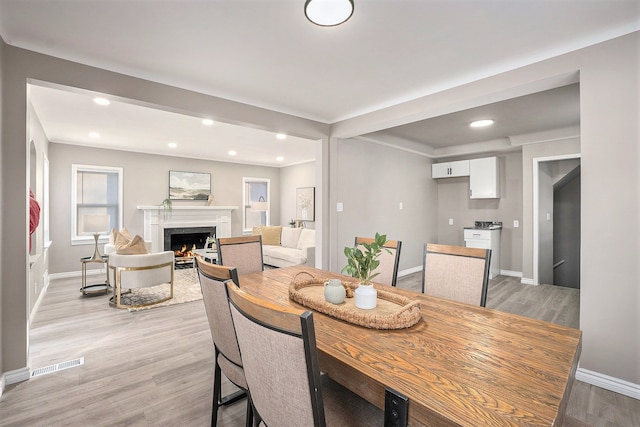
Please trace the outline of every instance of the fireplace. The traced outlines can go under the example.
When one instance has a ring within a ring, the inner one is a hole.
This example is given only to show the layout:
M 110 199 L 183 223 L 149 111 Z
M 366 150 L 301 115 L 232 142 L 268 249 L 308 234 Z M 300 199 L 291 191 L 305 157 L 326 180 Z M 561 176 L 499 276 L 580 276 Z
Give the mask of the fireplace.
M 192 266 L 194 253 L 194 249 L 201 249 L 205 248 L 208 237 L 216 238 L 216 226 L 212 227 L 186 227 L 164 228 L 164 251 L 173 251 L 175 255 L 175 262 L 176 268 Z
M 137 206 L 138 209 L 144 212 L 144 240 L 151 242 L 151 248 L 152 252 L 159 252 L 164 250 L 165 245 L 164 229 L 169 228 L 206 227 L 216 227 L 216 237 L 230 237 L 232 234 L 232 220 L 234 211 L 238 211 L 238 206 L 183 206 L 174 204 L 171 212 L 165 212 L 162 206 L 155 205 L 151 206 Z

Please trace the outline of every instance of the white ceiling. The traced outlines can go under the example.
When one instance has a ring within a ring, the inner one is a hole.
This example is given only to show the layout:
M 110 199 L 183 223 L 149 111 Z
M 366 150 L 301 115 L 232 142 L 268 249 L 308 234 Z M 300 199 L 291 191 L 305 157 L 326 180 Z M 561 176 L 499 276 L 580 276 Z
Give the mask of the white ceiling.
M 636 0 L 585 0 L 563 1 L 520 0 L 356 0 L 353 18 L 339 27 L 325 28 L 312 25 L 303 17 L 304 0 L 171 0 L 154 1 L 114 0 L 0 0 L 0 34 L 7 44 L 146 79 L 328 123 L 333 123 L 463 84 L 628 33 L 640 30 L 640 2 Z M 507 118 L 494 117 L 498 123 L 509 124 L 508 129 L 493 128 L 494 134 L 481 134 L 479 138 L 502 138 L 556 126 L 575 125 L 576 91 L 566 90 L 565 96 L 548 94 L 566 115 L 562 117 L 546 108 L 531 108 L 515 103 L 491 114 L 511 113 Z M 434 147 L 471 142 L 466 126 L 467 116 L 461 115 L 392 129 L 390 137 L 411 140 Z M 73 144 L 74 138 L 55 131 L 47 118 L 41 118 L 47 135 Z M 212 145 L 217 139 L 199 129 L 189 136 Z M 134 140 L 159 141 L 158 134 L 134 135 Z M 56 114 L 51 107 L 36 105 L 37 115 Z M 117 125 L 122 133 L 113 144 L 138 145 L 125 141 L 124 126 Z M 161 121 L 170 127 L 171 118 L 163 111 Z M 176 125 L 183 125 L 187 118 L 182 115 Z M 83 117 L 74 112 L 75 122 Z
M 49 141 L 53 142 L 182 157 L 279 167 L 314 161 L 316 146 L 314 141 L 290 136 L 283 140 L 277 139 L 276 133 L 214 121 L 213 126 L 204 126 L 201 118 L 146 107 L 114 99 L 108 95 L 64 90 L 49 87 L 30 85 L 30 99 Z M 97 94 L 110 99 L 111 104 L 107 106 L 97 105 L 93 100 Z M 90 138 L 90 132 L 97 132 L 100 138 Z M 237 153 L 233 156 L 228 153 L 232 150 Z M 173 142 L 176 148 L 168 147 Z

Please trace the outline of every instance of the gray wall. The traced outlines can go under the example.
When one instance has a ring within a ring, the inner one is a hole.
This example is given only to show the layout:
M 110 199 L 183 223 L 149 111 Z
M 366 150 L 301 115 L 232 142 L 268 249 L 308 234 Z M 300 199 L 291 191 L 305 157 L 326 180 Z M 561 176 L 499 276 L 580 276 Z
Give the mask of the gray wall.
M 280 210 L 281 214 L 279 218 L 272 216 L 275 225 L 280 225 L 287 226 L 291 219 L 295 219 L 296 213 L 296 188 L 303 187 L 316 187 L 315 181 L 316 169 L 316 162 L 309 162 L 301 164 L 280 168 L 280 180 L 281 184 L 280 193 L 280 201 L 281 199 Z M 318 194 L 316 194 L 316 219 L 319 213 L 318 206 L 320 204 Z M 308 228 L 315 228 L 315 221 L 313 222 L 306 222 L 305 226 Z
M 554 261 L 553 246 L 553 232 L 554 228 L 553 217 L 553 183 L 551 162 L 544 162 L 539 165 L 539 180 L 538 187 L 539 191 L 538 216 L 538 232 L 539 246 L 538 269 L 538 282 L 541 284 L 553 284 L 553 265 Z
M 137 205 L 160 205 L 163 199 L 168 198 L 168 188 L 169 170 L 203 172 L 211 174 L 211 188 L 218 206 L 238 206 L 238 209 L 232 212 L 232 235 L 242 235 L 242 177 L 270 178 L 272 218 L 277 222 L 280 217 L 280 168 L 264 167 L 139 153 L 100 149 L 63 144 L 51 143 L 49 148 L 51 184 L 51 223 L 57 226 L 51 230 L 51 239 L 54 243 L 51 250 L 50 273 L 62 273 L 80 270 L 79 257 L 92 255 L 92 244 L 71 246 L 70 241 L 71 225 L 70 221 L 71 195 L 71 164 L 78 164 L 119 167 L 123 167 L 123 225 L 133 234 L 143 235 L 143 212 L 137 209 Z M 174 201 L 174 206 L 205 205 L 203 201 Z
M 333 243 L 336 259 L 332 265 L 332 270 L 339 271 L 347 264 L 343 252 L 344 246 L 353 246 L 356 236 L 373 237 L 375 233 L 386 234 L 388 239 L 402 241 L 399 271 L 422 266 L 423 243 L 434 241 L 436 237 L 437 199 L 437 188 L 435 183 L 430 177 L 431 159 L 403 151 L 352 139 L 338 141 L 337 198 L 344 206 L 343 212 L 338 212 L 336 221 L 337 238 Z M 403 202 L 403 210 L 399 209 L 399 202 Z M 336 210 L 334 204 L 331 209 Z
M 469 177 L 447 178 L 432 180 L 437 183 L 438 195 L 438 232 L 437 243 L 464 246 L 463 227 L 472 226 L 476 220 L 502 222 L 500 269 L 517 273 L 521 272 L 522 262 L 522 227 L 514 228 L 513 221 L 517 220 L 522 224 L 522 155 L 520 151 L 516 151 L 497 155 L 500 186 L 500 199 L 469 199 Z M 473 156 L 439 159 L 438 162 L 473 158 L 488 157 L 488 155 L 478 155 Z M 453 225 L 449 225 L 449 218 L 453 219 Z

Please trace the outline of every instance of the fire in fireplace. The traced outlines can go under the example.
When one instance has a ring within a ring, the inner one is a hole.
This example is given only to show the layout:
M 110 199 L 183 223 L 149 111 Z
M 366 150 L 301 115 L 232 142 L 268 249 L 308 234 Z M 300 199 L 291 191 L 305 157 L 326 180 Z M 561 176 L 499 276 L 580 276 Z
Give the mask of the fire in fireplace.
M 208 237 L 216 238 L 216 227 L 194 227 L 182 228 L 164 228 L 164 251 L 174 251 L 176 268 L 185 264 L 192 264 L 194 254 L 194 250 L 205 248 Z

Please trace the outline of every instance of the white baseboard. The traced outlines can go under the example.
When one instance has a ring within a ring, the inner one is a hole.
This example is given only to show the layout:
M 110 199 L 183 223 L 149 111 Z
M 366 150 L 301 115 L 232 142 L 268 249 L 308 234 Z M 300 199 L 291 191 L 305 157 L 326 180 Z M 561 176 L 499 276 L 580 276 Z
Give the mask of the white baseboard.
M 82 274 L 81 271 L 70 271 L 72 272 L 53 273 L 49 275 L 49 280 L 63 279 L 81 277 Z M 87 270 L 86 274 L 87 276 L 104 275 L 106 274 L 106 270 L 104 268 L 96 269 Z
M 3 376 L 3 379 L 6 385 L 10 385 L 16 383 L 28 380 L 30 377 L 30 370 L 27 366 L 19 369 L 6 372 Z
M 522 277 L 520 282 L 523 284 L 532 285 L 534 285 L 533 279 L 531 278 L 526 278 Z
M 612 391 L 632 398 L 640 400 L 640 385 L 596 372 L 581 368 L 578 368 L 575 377 L 576 379 L 592 385 Z
M 522 276 L 522 272 L 507 270 L 500 270 L 500 274 L 503 275 L 513 277 L 517 277 L 521 278 Z
M 402 277 L 408 275 L 418 272 L 422 271 L 422 266 L 419 266 L 415 267 L 403 270 L 398 272 L 398 277 Z

